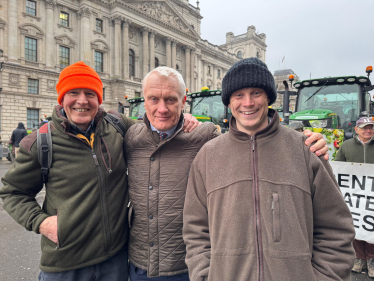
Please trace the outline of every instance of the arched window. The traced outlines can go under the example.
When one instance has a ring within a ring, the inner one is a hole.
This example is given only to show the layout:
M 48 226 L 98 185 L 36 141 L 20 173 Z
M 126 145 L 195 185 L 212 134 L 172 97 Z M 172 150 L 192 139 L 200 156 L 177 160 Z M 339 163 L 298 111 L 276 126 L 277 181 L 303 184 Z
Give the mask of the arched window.
M 176 70 L 179 70 L 179 66 L 180 65 L 176 64 Z
M 130 76 L 135 76 L 135 54 L 133 50 L 131 49 L 129 49 L 129 76 L 132 77 Z
M 243 58 L 242 53 L 240 50 L 237 54 L 238 59 L 239 58 Z
M 257 50 L 257 55 L 256 53 L 257 58 L 260 58 L 260 52 L 261 51 Z
M 157 57 L 155 57 L 155 68 L 159 67 L 159 61 Z

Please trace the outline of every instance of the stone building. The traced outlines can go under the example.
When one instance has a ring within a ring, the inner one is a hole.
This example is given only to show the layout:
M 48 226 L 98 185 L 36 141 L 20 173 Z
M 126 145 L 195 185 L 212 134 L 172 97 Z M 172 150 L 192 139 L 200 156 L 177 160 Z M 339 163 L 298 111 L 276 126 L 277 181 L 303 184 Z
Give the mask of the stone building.
M 56 104 L 56 85 L 60 71 L 68 65 L 81 60 L 95 69 L 102 79 L 104 86 L 104 101 L 102 105 L 106 110 L 117 109 L 117 101 L 124 102 L 126 95 L 131 98 L 142 95 L 141 83 L 144 75 L 157 66 L 168 66 L 177 69 L 182 75 L 190 92 L 197 91 L 205 86 L 215 89 L 221 88 L 222 79 L 227 70 L 240 58 L 234 53 L 237 49 L 235 44 L 218 46 L 200 38 L 201 18 L 200 7 L 191 5 L 187 0 L 161 0 L 157 1 L 119 0 L 4 0 L 0 2 L 0 48 L 4 54 L 0 60 L 4 62 L 0 78 L 0 114 L 2 139 L 6 140 L 21 120 L 30 129 L 45 115 L 49 116 Z M 261 45 L 261 59 L 265 61 L 265 34 L 254 34 L 254 27 L 250 27 L 246 41 L 235 37 L 232 42 L 238 41 L 238 47 L 242 48 L 244 57 Z
M 300 81 L 299 77 L 290 69 L 283 69 L 281 70 L 276 70 L 274 73 L 275 84 L 278 85 L 277 91 L 284 91 L 285 89 L 283 82 L 285 80 L 287 81 L 289 86 L 289 90 L 297 92 L 297 89 L 293 87 L 293 86 L 295 82 Z M 279 94 L 278 93 L 277 99 L 273 105 L 271 106 L 274 108 L 283 108 L 283 95 Z M 289 108 L 291 111 L 295 111 L 296 97 L 297 96 L 293 95 L 291 96 L 290 97 L 290 103 Z M 291 87 L 291 85 L 289 78 L 290 74 L 294 75 L 294 80 Z

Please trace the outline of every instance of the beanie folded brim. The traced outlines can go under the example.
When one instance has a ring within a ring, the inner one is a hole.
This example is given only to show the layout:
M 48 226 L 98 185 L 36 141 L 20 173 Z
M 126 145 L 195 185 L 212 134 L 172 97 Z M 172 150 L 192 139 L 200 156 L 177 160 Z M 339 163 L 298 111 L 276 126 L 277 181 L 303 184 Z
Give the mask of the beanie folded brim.
M 100 105 L 102 102 L 102 86 L 103 88 L 102 82 L 95 77 L 92 76 L 88 74 L 81 74 L 77 75 L 72 75 L 64 77 L 64 79 L 58 82 L 64 82 L 62 83 L 58 83 L 60 84 L 58 88 L 58 96 L 57 100 L 60 105 L 61 105 L 64 96 L 68 91 L 81 88 L 93 90 L 97 95 Z

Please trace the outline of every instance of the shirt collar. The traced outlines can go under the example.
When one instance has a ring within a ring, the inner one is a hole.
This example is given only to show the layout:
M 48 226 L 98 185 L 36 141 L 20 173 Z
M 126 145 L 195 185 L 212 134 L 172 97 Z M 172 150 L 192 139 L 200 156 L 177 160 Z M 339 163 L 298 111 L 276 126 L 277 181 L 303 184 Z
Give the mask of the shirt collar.
M 165 131 L 161 131 L 157 130 L 150 122 L 151 129 L 152 131 L 156 131 L 158 133 L 165 133 L 167 134 L 167 138 L 171 136 L 176 130 L 178 124 L 174 126 L 174 127 L 169 130 Z
M 71 127 L 71 133 L 76 134 L 74 135 L 81 134 L 85 136 L 88 137 L 92 134 L 91 133 L 92 129 L 93 131 L 94 125 L 94 120 L 92 120 L 86 131 L 84 131 L 80 128 L 73 124 L 69 122 L 69 123 Z M 65 113 L 64 108 L 62 108 L 60 112 L 66 118 L 67 118 L 66 111 Z

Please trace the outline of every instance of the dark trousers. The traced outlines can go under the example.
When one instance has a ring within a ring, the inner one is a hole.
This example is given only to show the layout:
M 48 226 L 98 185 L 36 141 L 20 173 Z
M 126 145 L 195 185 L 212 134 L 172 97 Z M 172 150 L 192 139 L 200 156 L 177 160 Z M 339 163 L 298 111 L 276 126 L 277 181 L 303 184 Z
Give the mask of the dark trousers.
M 189 281 L 188 273 L 185 273 L 172 276 L 167 276 L 155 277 L 151 278 L 147 277 L 147 271 L 138 268 L 130 262 L 129 271 L 130 281 Z
M 68 271 L 54 273 L 50 273 L 41 271 L 39 275 L 39 281 L 128 281 L 128 258 L 127 247 L 125 247 L 115 255 L 107 260 L 98 264 L 77 269 Z
M 356 254 L 356 258 L 360 259 L 369 260 L 370 258 L 374 258 L 374 244 L 370 244 L 364 241 L 354 239 L 353 244 Z

